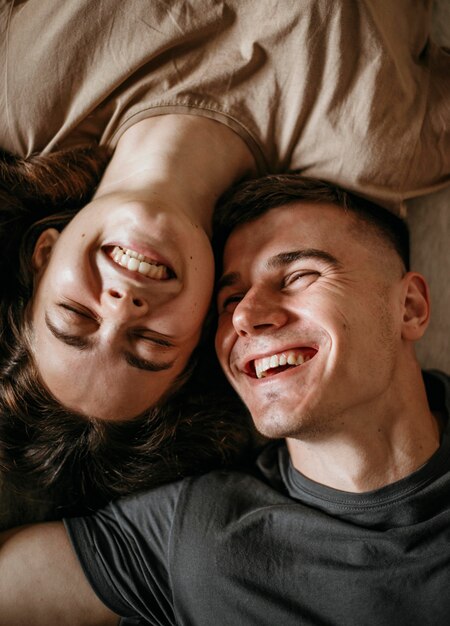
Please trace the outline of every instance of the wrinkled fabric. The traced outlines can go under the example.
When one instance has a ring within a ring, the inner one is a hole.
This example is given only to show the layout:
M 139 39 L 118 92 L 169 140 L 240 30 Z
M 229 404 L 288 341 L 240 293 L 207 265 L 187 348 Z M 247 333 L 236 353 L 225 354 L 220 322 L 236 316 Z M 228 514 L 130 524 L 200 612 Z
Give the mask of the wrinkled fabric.
M 253 151 L 260 173 L 300 169 L 305 175 L 325 179 L 398 209 L 404 199 L 434 191 L 450 181 L 450 54 L 429 41 L 430 0 L 396 0 L 214 0 L 106 0 L 67 2 L 56 0 L 0 0 L 0 147 L 21 156 L 95 142 L 113 147 L 126 129 L 145 117 L 173 113 L 202 115 L 222 122 L 239 134 Z

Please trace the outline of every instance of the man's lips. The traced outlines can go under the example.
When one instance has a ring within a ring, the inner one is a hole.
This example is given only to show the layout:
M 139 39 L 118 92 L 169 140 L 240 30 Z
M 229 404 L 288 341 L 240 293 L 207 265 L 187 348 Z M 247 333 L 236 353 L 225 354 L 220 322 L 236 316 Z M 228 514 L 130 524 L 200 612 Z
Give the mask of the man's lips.
M 246 362 L 243 368 L 244 373 L 251 377 L 260 379 L 276 375 L 288 369 L 294 368 L 302 365 L 313 358 L 317 354 L 318 349 L 313 347 L 307 346 L 290 349 L 266 355 L 262 357 L 249 360 Z

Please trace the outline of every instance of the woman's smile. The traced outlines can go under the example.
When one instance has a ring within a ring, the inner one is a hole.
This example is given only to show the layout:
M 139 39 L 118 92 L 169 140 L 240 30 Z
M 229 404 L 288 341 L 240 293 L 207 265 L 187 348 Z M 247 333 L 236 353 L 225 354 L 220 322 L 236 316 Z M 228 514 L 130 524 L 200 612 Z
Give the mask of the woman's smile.
M 171 277 L 170 273 L 174 274 L 167 265 L 159 263 L 153 259 L 128 248 L 124 248 L 119 246 L 115 246 L 111 249 L 110 246 L 103 248 L 105 252 L 114 262 L 128 270 L 133 272 L 137 272 L 140 274 L 156 280 L 167 280 Z

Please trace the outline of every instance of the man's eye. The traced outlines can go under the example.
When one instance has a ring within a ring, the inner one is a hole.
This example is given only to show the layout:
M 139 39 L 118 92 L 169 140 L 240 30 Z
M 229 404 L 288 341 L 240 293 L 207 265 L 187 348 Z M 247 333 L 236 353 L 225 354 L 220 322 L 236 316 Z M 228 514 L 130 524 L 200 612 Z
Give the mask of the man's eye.
M 233 313 L 237 305 L 243 298 L 242 294 L 233 294 L 224 299 L 219 308 L 219 314 L 225 312 L 229 313 Z
M 283 287 L 287 287 L 293 284 L 293 283 L 301 281 L 303 283 L 304 281 L 308 284 L 314 280 L 314 278 L 318 276 L 319 272 L 312 270 L 303 270 L 301 271 L 297 271 L 290 274 L 283 280 Z

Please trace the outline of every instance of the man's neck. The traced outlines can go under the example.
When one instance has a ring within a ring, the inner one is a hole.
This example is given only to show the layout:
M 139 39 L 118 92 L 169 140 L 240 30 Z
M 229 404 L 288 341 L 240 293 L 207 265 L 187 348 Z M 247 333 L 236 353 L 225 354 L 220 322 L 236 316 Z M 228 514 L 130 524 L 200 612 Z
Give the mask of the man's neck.
M 315 440 L 304 441 L 292 438 L 286 440 L 292 462 L 295 468 L 310 479 L 330 487 L 344 491 L 358 493 L 375 490 L 404 478 L 425 464 L 440 445 L 440 421 L 430 412 L 420 371 L 417 365 L 416 374 L 410 378 L 409 383 L 403 380 L 401 385 L 393 384 L 389 394 L 368 406 L 360 407 L 344 415 L 335 416 L 334 423 L 338 423 L 340 427 Z
M 175 210 L 181 210 L 197 223 L 210 235 L 213 208 L 220 195 L 235 182 L 254 172 L 254 161 L 249 149 L 240 137 L 224 125 L 203 117 L 183 115 L 165 115 L 146 119 L 129 128 L 121 138 L 96 193 L 96 197 L 116 192 L 129 192 L 145 198 L 155 195 L 164 199 L 164 204 Z

